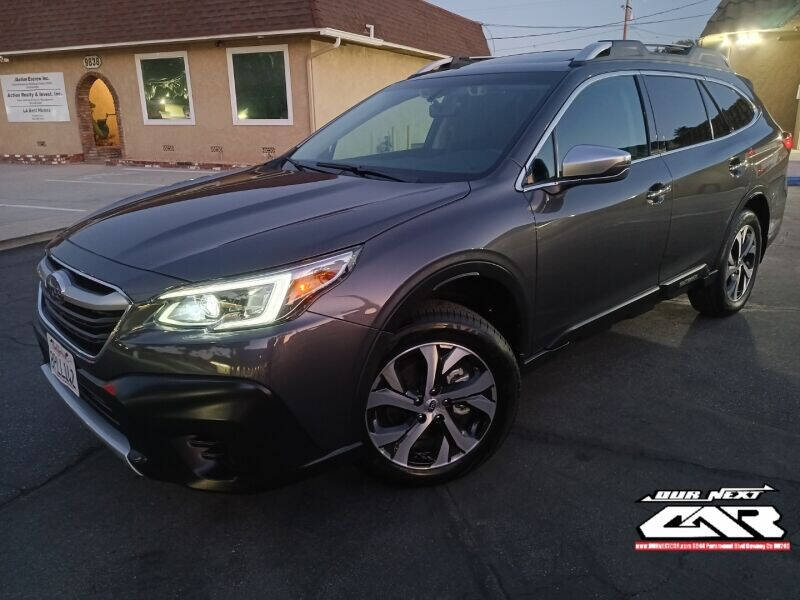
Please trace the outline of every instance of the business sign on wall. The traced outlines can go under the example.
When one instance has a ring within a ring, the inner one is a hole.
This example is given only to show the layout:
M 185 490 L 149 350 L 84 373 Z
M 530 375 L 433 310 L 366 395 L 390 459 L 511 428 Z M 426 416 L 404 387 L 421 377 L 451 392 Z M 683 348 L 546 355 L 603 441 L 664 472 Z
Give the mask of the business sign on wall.
M 9 122 L 41 122 L 66 121 L 70 120 L 64 83 L 63 73 L 59 72 L 46 73 L 16 74 L 0 76 L 0 86 L 2 90 L 6 112 Z

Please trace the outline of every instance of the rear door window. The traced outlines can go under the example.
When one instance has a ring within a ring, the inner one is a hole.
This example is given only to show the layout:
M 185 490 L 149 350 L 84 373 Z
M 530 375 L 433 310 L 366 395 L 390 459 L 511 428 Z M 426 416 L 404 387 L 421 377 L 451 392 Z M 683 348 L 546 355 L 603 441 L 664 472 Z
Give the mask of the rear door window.
M 708 90 L 723 114 L 727 122 L 734 131 L 742 128 L 749 124 L 753 119 L 754 115 L 754 111 L 750 102 L 740 94 L 728 86 L 712 82 L 706 82 L 705 84 Z
M 679 149 L 707 141 L 712 139 L 711 126 L 696 81 L 691 78 L 672 76 L 659 76 L 649 75 L 645 78 L 660 138 L 665 142 L 667 151 Z
M 590 85 L 579 94 L 564 114 L 555 129 L 559 166 L 564 157 L 574 146 L 587 144 L 617 148 L 629 152 L 633 160 L 647 156 L 648 152 L 647 134 L 638 87 L 633 76 L 614 76 L 599 81 Z

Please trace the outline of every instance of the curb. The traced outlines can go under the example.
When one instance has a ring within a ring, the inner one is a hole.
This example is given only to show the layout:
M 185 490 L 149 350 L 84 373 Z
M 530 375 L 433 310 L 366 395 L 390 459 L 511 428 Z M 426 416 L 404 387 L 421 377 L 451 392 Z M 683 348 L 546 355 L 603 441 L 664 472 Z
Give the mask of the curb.
M 57 234 L 64 230 L 60 228 L 54 230 L 26 235 L 20 237 L 3 240 L 0 240 L 0 251 L 3 251 L 49 241 Z
M 789 176 L 791 177 L 787 177 L 787 185 L 792 186 L 800 186 L 800 176 Z

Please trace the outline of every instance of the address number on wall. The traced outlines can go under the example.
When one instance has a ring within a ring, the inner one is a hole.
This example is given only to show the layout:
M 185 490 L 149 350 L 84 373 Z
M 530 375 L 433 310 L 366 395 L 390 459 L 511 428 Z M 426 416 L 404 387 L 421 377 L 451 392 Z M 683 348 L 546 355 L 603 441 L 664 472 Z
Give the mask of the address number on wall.
M 97 55 L 91 55 L 83 57 L 83 64 L 84 68 L 89 69 L 95 69 L 101 67 L 102 63 L 101 57 Z

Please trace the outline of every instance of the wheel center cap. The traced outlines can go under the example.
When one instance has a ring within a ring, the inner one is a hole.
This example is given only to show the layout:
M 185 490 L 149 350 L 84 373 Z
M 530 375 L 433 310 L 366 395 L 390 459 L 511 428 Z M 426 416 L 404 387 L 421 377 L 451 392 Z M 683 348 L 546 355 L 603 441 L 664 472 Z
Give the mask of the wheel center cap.
M 429 412 L 433 412 L 436 409 L 438 405 L 438 401 L 435 399 L 430 399 L 427 406 Z

